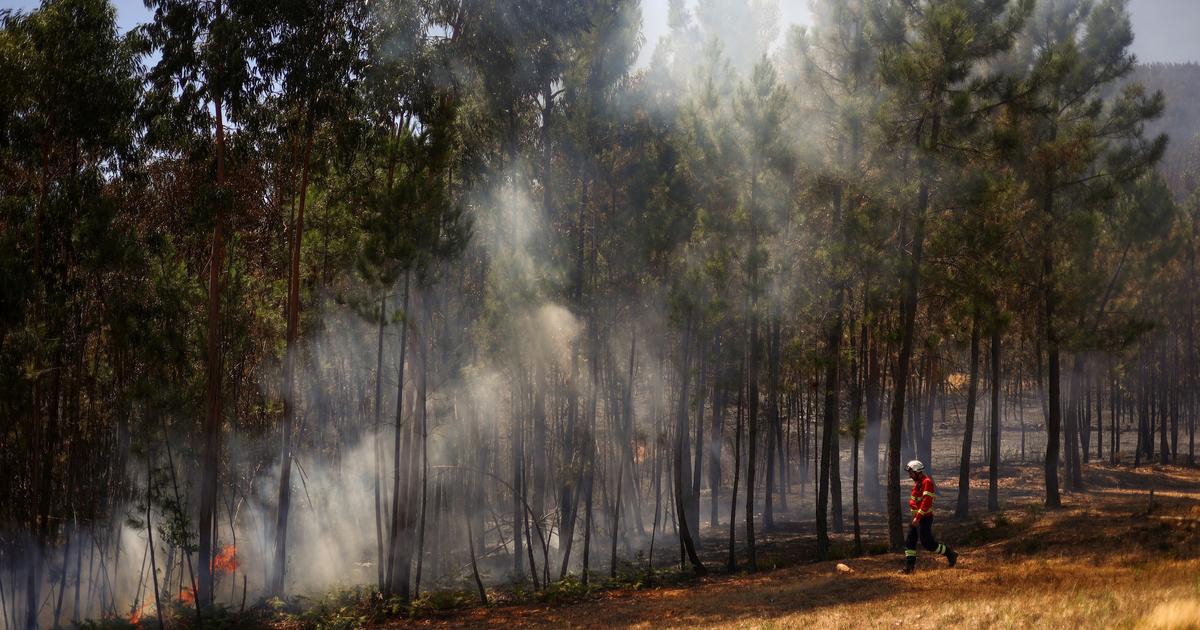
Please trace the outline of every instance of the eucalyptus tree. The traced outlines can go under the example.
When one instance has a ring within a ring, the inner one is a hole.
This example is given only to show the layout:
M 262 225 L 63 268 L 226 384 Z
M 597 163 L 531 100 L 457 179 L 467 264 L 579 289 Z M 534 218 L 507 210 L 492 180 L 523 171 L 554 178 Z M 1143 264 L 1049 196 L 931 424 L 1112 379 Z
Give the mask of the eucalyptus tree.
M 62 515 L 74 510 L 103 523 L 125 489 L 123 467 L 128 456 L 128 440 L 119 445 L 85 477 L 79 466 L 110 437 L 84 425 L 81 388 L 91 372 L 85 357 L 95 366 L 104 353 L 107 366 L 117 359 L 110 343 L 126 338 L 112 328 L 128 315 L 128 301 L 113 298 L 111 309 L 99 309 L 105 289 L 130 289 L 117 275 L 125 267 L 136 274 L 140 262 L 133 235 L 119 223 L 132 195 L 110 180 L 134 176 L 140 161 L 135 145 L 135 110 L 139 96 L 136 36 L 119 36 L 113 6 L 99 0 L 60 0 L 44 3 L 34 12 L 0 14 L 0 74 L 6 83 L 0 102 L 0 219 L 3 247 L 0 263 L 5 279 L 0 292 L 0 391 L 4 392 L 3 464 L 11 479 L 0 510 L 4 538 L 22 541 L 23 561 L 26 572 L 24 626 L 38 628 L 45 565 L 54 544 L 63 537 L 78 546 L 79 527 L 69 532 Z M 76 487 L 106 495 L 92 498 L 77 496 Z M 113 401 L 128 402 L 128 390 L 114 394 Z M 64 562 L 59 590 L 68 588 Z M 121 433 L 129 435 L 129 419 L 121 420 Z
M 211 232 L 211 251 L 208 262 L 207 286 L 204 420 L 202 424 L 203 457 L 198 482 L 200 489 L 197 509 L 199 578 L 196 595 L 197 606 L 204 608 L 212 605 L 212 572 L 223 415 L 221 338 L 222 324 L 222 291 L 230 217 L 234 199 L 227 181 L 227 116 L 235 120 L 257 100 L 259 82 L 253 67 L 257 45 L 262 34 L 253 28 L 254 3 L 240 0 L 211 0 L 197 3 L 180 0 L 152 0 L 148 5 L 154 12 L 154 20 L 145 27 L 146 39 L 161 57 L 148 74 L 150 89 L 147 102 L 153 128 L 184 134 L 187 145 L 164 136 L 156 138 L 166 150 L 197 157 L 213 174 L 201 197 L 203 214 Z
M 299 173 L 299 184 L 289 193 L 293 197 L 286 309 L 286 346 L 283 364 L 283 411 L 280 446 L 280 471 L 272 575 L 269 591 L 283 595 L 286 569 L 287 529 L 291 501 L 292 433 L 299 393 L 296 381 L 297 345 L 300 332 L 300 309 L 301 261 L 305 228 L 305 214 L 315 142 L 319 133 L 351 111 L 352 88 L 364 65 L 365 35 L 362 25 L 366 23 L 368 4 L 362 0 L 301 0 L 296 2 L 257 5 L 256 30 L 270 32 L 259 55 L 257 69 L 266 81 L 277 86 L 271 105 L 294 112 L 294 116 L 282 116 L 283 128 L 277 130 L 278 135 L 293 138 L 294 146 L 293 157 L 299 161 L 291 170 Z
M 413 506 L 419 499 L 418 488 L 421 475 L 414 463 L 424 459 L 417 450 L 419 440 L 424 440 L 425 427 L 403 422 L 407 330 L 415 325 L 408 303 L 413 284 L 424 283 L 436 261 L 454 258 L 461 252 L 470 233 L 470 224 L 458 203 L 448 195 L 449 165 L 454 158 L 452 139 L 457 113 L 450 99 L 431 99 L 432 109 L 413 113 L 421 122 L 420 128 L 406 127 L 391 142 L 399 155 L 388 167 L 394 174 L 385 182 L 375 182 L 363 222 L 364 234 L 358 266 L 361 273 L 380 283 L 399 282 L 403 285 L 400 310 L 401 334 L 394 443 L 391 510 L 386 529 L 377 523 L 377 537 L 388 537 L 383 547 L 386 568 L 381 591 L 408 601 L 412 586 L 412 566 L 417 513 Z M 418 420 L 424 420 L 423 401 L 418 401 Z M 381 325 L 384 310 L 380 307 Z
M 436 17 L 423 11 L 413 2 L 401 1 L 373 4 L 363 24 L 368 65 L 362 71 L 361 87 L 353 102 L 363 114 L 362 142 L 357 151 L 363 173 L 353 178 L 358 189 L 366 191 L 359 227 L 360 238 L 354 262 L 357 273 L 366 285 L 368 304 L 359 305 L 363 315 L 376 321 L 377 334 L 373 412 L 373 491 L 376 535 L 377 585 L 380 592 L 391 592 L 390 567 L 394 567 L 392 548 L 397 544 L 391 536 L 396 522 L 383 486 L 382 419 L 385 327 L 393 320 L 401 322 L 399 355 L 396 360 L 398 372 L 403 375 L 407 360 L 409 281 L 416 262 L 412 215 L 393 199 L 396 179 L 409 173 L 420 146 L 416 128 L 419 112 L 428 112 L 436 97 L 429 79 L 438 56 L 426 38 L 427 29 L 438 22 Z M 395 464 L 403 447 L 399 430 L 394 437 L 392 489 L 397 493 L 399 469 Z M 389 316 L 387 303 L 399 286 L 400 298 L 394 312 Z M 396 391 L 397 404 L 403 407 L 403 377 Z

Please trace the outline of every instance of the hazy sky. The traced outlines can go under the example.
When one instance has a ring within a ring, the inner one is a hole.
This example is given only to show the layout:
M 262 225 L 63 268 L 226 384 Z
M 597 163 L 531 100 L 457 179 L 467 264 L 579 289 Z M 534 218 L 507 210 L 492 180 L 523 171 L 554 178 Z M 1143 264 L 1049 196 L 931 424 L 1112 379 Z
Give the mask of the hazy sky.
M 1200 61 L 1200 0 L 1131 0 L 1130 4 L 1136 37 L 1133 49 L 1142 62 L 1169 62 Z M 646 44 L 642 59 L 647 59 L 658 39 L 666 30 L 668 0 L 641 0 Z M 148 20 L 150 15 L 141 0 L 115 0 L 118 10 L 118 19 L 123 29 Z M 783 22 L 788 23 L 805 23 L 808 19 L 808 0 L 780 0 Z M 0 0 L 0 8 L 32 9 L 39 5 L 38 0 Z
M 1142 62 L 1200 62 L 1200 0 L 1131 0 L 1130 7 L 1135 34 L 1133 50 Z M 655 44 L 667 29 L 668 0 L 641 0 L 643 11 L 643 23 L 646 45 L 640 61 L 646 64 Z M 809 19 L 809 0 L 779 0 L 784 23 L 806 23 Z

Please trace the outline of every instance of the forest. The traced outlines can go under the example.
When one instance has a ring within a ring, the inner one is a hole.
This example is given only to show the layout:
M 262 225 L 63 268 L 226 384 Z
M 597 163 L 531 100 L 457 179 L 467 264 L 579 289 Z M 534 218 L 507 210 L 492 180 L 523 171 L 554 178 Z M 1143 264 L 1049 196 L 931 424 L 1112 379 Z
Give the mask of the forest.
M 668 34 L 646 42 L 640 0 L 144 0 L 153 19 L 124 31 L 110 0 L 44 0 L 34 11 L 0 9 L 0 627 L 249 627 L 341 588 L 361 616 L 341 627 L 387 624 L 436 608 L 590 592 L 600 585 L 764 572 L 777 566 L 776 538 L 794 534 L 811 541 L 789 561 L 812 562 L 902 551 L 909 517 L 905 461 L 921 459 L 939 482 L 938 519 L 1001 518 L 1017 476 L 1037 515 L 1065 510 L 1097 488 L 1096 475 L 1154 470 L 1196 477 L 1200 220 L 1200 65 L 1139 64 L 1126 0 L 811 0 L 812 24 L 783 27 L 778 0 L 669 0 Z

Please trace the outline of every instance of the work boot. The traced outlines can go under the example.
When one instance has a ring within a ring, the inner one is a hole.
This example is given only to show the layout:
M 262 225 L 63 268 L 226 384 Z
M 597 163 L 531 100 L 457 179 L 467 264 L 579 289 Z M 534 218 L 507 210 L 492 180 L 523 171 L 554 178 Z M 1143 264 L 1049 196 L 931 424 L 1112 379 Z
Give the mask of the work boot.
M 948 567 L 955 567 L 958 557 L 958 553 L 952 550 L 947 550 L 946 555 L 948 562 Z

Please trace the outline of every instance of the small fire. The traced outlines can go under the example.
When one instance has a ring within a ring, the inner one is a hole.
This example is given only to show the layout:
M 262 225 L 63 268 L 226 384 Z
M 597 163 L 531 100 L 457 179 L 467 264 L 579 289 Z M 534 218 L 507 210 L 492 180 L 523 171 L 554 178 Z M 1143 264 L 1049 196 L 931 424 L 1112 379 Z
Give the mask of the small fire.
M 184 587 L 180 592 L 178 599 L 181 603 L 188 604 L 195 602 L 195 594 L 191 587 Z
M 239 567 L 239 563 L 237 555 L 237 548 L 232 544 L 221 549 L 212 562 L 212 569 L 214 574 L 231 573 L 235 572 Z
M 142 617 L 149 612 L 154 605 L 154 601 L 149 601 L 141 606 L 134 609 L 129 618 L 129 622 L 134 625 L 140 624 Z

